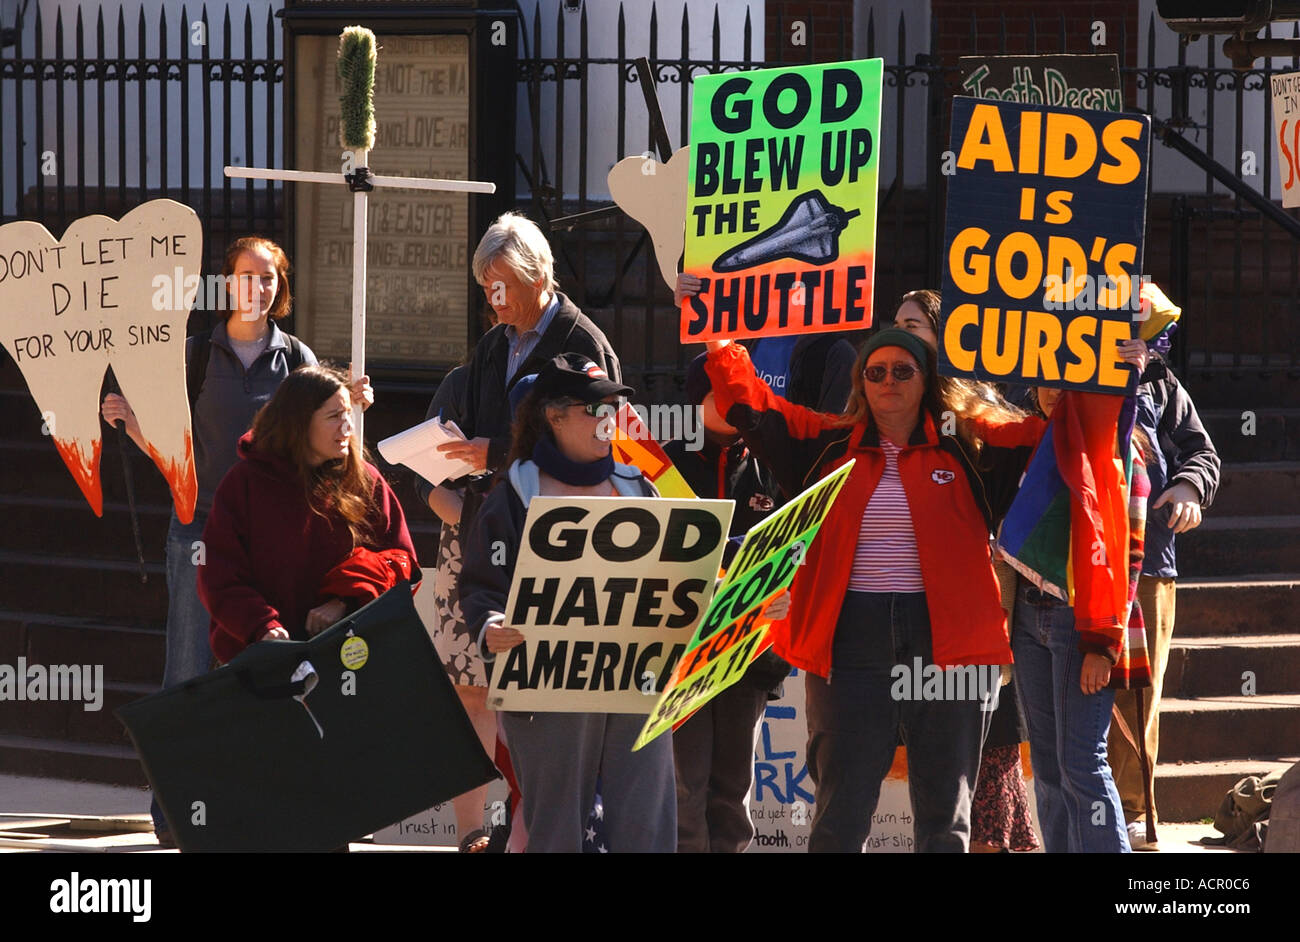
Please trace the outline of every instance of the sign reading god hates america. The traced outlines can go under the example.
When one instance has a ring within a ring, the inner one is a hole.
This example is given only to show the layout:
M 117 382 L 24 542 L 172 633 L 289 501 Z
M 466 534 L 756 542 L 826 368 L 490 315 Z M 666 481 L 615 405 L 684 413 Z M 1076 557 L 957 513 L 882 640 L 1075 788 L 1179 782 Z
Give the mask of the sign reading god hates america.
M 1131 337 L 1131 323 L 1139 315 L 1151 119 L 1146 116 L 954 97 L 951 146 L 956 162 L 948 193 L 938 369 L 943 375 L 1099 392 L 1123 393 L 1132 374 L 1120 361 L 1116 344 Z
M 529 506 L 505 614 L 505 625 L 521 630 L 526 641 L 496 656 L 488 694 L 488 706 L 500 710 L 647 714 L 654 706 L 712 597 L 734 507 L 731 500 L 590 498 L 534 497 Z

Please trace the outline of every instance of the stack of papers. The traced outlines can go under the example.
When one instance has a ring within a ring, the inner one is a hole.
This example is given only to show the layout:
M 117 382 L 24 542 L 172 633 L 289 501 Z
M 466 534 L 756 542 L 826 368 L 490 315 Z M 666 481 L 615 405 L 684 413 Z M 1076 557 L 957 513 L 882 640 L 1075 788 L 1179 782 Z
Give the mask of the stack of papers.
M 445 481 L 487 470 L 474 467 L 471 463 L 446 457 L 437 450 L 439 445 L 453 441 L 467 441 L 466 437 L 454 422 L 433 418 L 379 442 L 377 447 L 384 459 L 392 464 L 401 464 L 413 470 L 432 485 L 437 486 Z

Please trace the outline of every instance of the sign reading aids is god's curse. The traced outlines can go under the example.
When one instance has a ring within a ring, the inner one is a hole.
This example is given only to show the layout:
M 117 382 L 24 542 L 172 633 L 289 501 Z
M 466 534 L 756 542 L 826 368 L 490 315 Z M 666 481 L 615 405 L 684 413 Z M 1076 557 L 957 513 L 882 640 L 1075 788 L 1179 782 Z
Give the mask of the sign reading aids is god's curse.
M 881 88 L 884 60 L 869 60 L 702 76 L 694 80 L 684 271 L 703 279 L 701 292 L 683 303 L 680 338 L 684 342 L 868 328 L 871 324 Z
M 96 515 L 102 514 L 100 391 L 109 366 L 136 416 L 150 456 L 169 483 L 179 521 L 192 521 L 197 492 L 184 361 L 187 316 L 198 287 L 202 256 L 202 228 L 192 208 L 160 198 L 137 206 L 118 221 L 98 214 L 74 221 L 59 239 L 35 221 L 18 221 L 0 227 L 0 341 L 19 367 L 41 414 L 41 423 Z
M 1139 311 L 1150 123 L 1146 116 L 957 97 L 953 99 L 951 150 L 955 166 L 949 178 L 938 372 L 950 376 L 1122 394 L 1132 374 L 1119 360 L 1116 344 L 1131 337 L 1131 323 Z

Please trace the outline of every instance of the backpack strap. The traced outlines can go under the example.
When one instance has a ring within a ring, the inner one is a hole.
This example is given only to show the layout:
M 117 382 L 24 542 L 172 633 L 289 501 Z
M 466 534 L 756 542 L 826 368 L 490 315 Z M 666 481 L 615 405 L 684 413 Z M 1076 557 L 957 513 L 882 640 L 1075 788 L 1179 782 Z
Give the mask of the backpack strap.
M 205 378 L 210 353 L 212 331 L 209 329 L 192 336 L 194 343 L 186 369 L 187 391 L 191 416 L 193 416 L 195 406 Z
M 295 336 L 284 332 L 284 336 L 288 344 L 288 351 L 286 355 L 286 359 L 289 372 L 293 372 L 304 364 L 303 346 L 300 340 Z

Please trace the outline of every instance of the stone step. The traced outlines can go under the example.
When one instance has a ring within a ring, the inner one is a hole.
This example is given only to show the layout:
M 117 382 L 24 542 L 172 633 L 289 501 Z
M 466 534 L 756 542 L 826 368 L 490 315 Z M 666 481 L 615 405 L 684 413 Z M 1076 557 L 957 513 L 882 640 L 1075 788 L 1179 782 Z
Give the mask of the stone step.
M 1207 513 L 1213 518 L 1228 518 L 1235 515 L 1300 515 L 1300 461 L 1268 461 L 1270 462 L 1228 463 L 1223 464 L 1221 483 L 1212 505 Z
M 1160 762 L 1157 767 L 1154 786 L 1159 828 L 1165 822 L 1188 822 L 1214 816 L 1225 795 L 1240 779 L 1252 775 L 1264 776 L 1275 771 L 1284 771 L 1296 763 L 1298 752 L 1287 758 L 1262 758 L 1173 763 Z
M 76 498 L 89 509 L 79 489 L 50 439 L 44 437 L 35 441 L 0 440 L 0 494 L 23 495 L 57 498 Z M 137 502 L 168 504 L 171 500 L 167 483 L 150 460 L 131 444 L 128 453 Z M 121 463 L 115 444 L 109 443 L 101 457 L 101 482 L 106 500 L 124 501 L 126 494 Z
M 134 560 L 21 552 L 0 549 L 0 610 L 41 612 L 53 615 L 99 618 L 140 626 L 165 624 L 167 605 L 165 568 L 161 560 L 161 544 L 154 551 L 156 558 L 152 559 L 146 544 L 146 583 L 141 583 L 138 563 Z
M 0 494 L 0 517 L 5 523 L 0 529 L 0 549 L 37 554 L 50 553 L 73 555 L 103 556 L 126 561 L 132 560 L 136 551 L 129 506 L 126 502 L 104 501 L 102 517 L 96 517 L 82 497 L 41 497 Z M 135 508 L 141 539 L 140 547 L 147 563 L 164 561 L 166 537 L 171 515 L 171 505 L 137 502 Z
M 52 616 L 44 614 L 2 611 L 0 615 L 0 663 L 13 663 L 19 655 L 34 663 L 90 663 L 103 665 L 107 682 L 146 685 L 155 690 L 161 683 L 165 651 L 165 637 L 162 624 L 148 627 L 105 623 L 102 619 Z
M 147 786 L 147 779 L 133 747 L 113 744 L 80 743 L 0 732 L 0 768 L 11 774 L 45 778 L 57 778 L 136 786 Z
M 1179 378 L 1195 403 L 1199 413 L 1205 410 L 1237 410 L 1238 418 L 1244 410 L 1257 409 L 1263 404 L 1282 409 L 1300 408 L 1300 384 L 1282 368 L 1262 369 L 1258 366 L 1244 366 L 1235 370 L 1229 365 L 1201 365 L 1204 359 L 1198 351 L 1193 351 L 1190 358 L 1191 365 Z
M 143 696 L 157 692 L 157 685 L 117 684 L 105 681 L 102 690 L 96 690 L 94 699 L 87 698 L 84 686 L 79 692 L 81 700 L 34 700 L 8 701 L 0 712 L 0 733 L 47 739 L 76 744 L 114 744 L 130 747 L 130 740 L 125 728 L 117 719 L 113 711 Z M 74 658 L 66 658 L 59 662 L 43 662 L 47 670 L 56 664 L 82 664 Z M 45 696 L 53 695 L 53 689 L 47 688 Z M 29 658 L 29 675 L 32 666 Z
M 1282 755 L 1300 752 L 1300 693 L 1195 698 L 1163 698 L 1160 710 L 1160 760 L 1168 762 L 1202 761 Z
M 1300 459 L 1300 409 L 1260 408 L 1251 406 L 1235 409 L 1201 408 L 1198 402 L 1198 412 L 1222 460 L 1228 462 L 1280 461 Z
M 1243 636 L 1212 636 L 1178 639 L 1176 626 L 1164 678 L 1163 695 L 1170 697 L 1207 697 L 1253 693 L 1258 695 L 1283 694 L 1300 690 L 1300 634 Z
M 1177 581 L 1175 638 L 1220 636 L 1265 635 L 1300 631 L 1300 574 L 1254 575 L 1199 578 L 1181 578 Z
M 1252 573 L 1288 573 L 1300 571 L 1300 515 L 1210 516 L 1196 529 L 1179 535 L 1176 549 L 1179 572 L 1188 577 L 1236 575 Z

